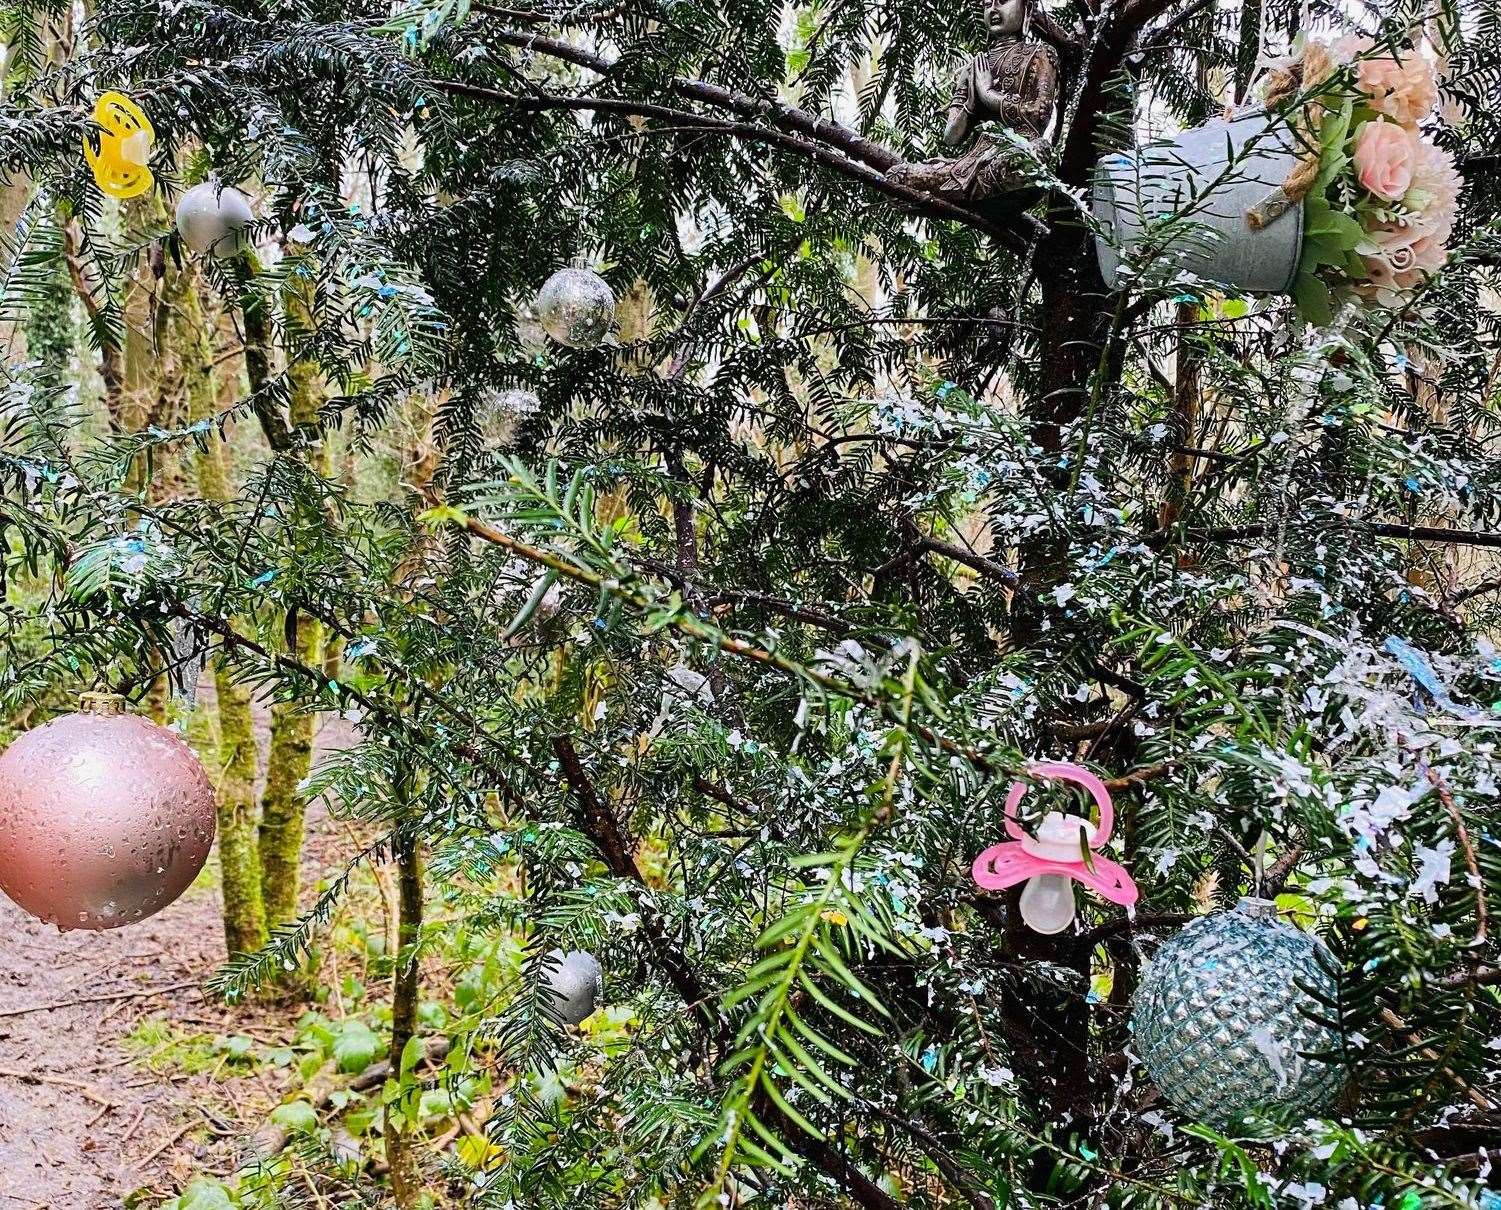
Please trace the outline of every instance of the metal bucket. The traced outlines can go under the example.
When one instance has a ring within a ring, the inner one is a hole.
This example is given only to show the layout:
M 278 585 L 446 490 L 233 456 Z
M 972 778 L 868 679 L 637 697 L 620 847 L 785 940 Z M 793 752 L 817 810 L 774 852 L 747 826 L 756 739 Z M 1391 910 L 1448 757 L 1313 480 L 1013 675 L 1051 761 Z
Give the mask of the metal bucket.
M 1142 241 L 1154 241 L 1156 256 L 1140 269 L 1143 284 L 1162 284 L 1190 274 L 1213 283 L 1252 293 L 1288 293 L 1298 268 L 1303 240 L 1303 204 L 1287 204 L 1280 187 L 1298 161 L 1296 135 L 1287 120 L 1254 110 L 1228 121 L 1218 120 L 1186 132 L 1171 141 L 1101 157 L 1096 170 L 1092 209 L 1103 230 L 1096 238 L 1097 258 L 1107 285 L 1113 290 L 1122 285 L 1121 252 L 1139 255 Z M 1246 216 L 1256 208 L 1268 216 L 1263 227 L 1253 229 Z M 1152 227 L 1177 213 L 1182 221 Z

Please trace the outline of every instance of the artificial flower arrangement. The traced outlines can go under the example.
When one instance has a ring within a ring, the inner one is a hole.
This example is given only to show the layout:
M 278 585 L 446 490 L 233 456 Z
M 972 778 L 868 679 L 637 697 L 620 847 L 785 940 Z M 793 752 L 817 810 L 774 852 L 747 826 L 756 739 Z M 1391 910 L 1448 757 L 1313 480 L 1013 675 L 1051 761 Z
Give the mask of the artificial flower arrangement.
M 1301 87 L 1308 100 L 1302 119 L 1314 156 L 1305 157 L 1303 182 L 1297 169 L 1283 188 L 1292 200 L 1303 187 L 1304 245 L 1292 293 L 1300 314 L 1317 325 L 1331 321 L 1335 298 L 1353 296 L 1389 309 L 1404 306 L 1418 286 L 1444 266 L 1457 213 L 1461 178 L 1450 155 L 1423 133 L 1422 126 L 1439 101 L 1436 65 L 1416 47 L 1395 50 L 1366 38 L 1348 37 L 1328 46 L 1311 42 L 1305 47 L 1300 68 L 1268 81 L 1267 100 L 1273 105 Z

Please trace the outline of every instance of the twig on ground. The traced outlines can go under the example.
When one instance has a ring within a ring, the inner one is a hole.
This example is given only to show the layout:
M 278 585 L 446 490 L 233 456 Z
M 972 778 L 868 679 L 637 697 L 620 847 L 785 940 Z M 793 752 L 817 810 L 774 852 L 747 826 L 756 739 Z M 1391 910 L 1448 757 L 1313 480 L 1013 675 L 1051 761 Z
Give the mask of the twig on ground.
M 156 987 L 105 993 L 62 1001 L 32 1005 L 11 1009 L 0 1010 L 0 1018 L 14 1017 L 34 1012 L 51 1011 L 84 1005 L 148 997 L 193 988 L 200 988 L 200 983 L 195 980 Z
M 175 1131 L 162 1143 L 141 1159 L 132 1163 L 133 1167 L 142 1170 L 153 1160 L 174 1145 L 195 1127 L 195 1123 L 190 1121 Z
M 119 1108 L 119 1104 L 107 1098 L 93 1086 L 84 1082 L 44 1072 L 29 1072 L 8 1068 L 0 1068 L 0 1078 L 10 1078 L 24 1083 L 41 1084 L 73 1089 L 89 1100 L 106 1108 Z

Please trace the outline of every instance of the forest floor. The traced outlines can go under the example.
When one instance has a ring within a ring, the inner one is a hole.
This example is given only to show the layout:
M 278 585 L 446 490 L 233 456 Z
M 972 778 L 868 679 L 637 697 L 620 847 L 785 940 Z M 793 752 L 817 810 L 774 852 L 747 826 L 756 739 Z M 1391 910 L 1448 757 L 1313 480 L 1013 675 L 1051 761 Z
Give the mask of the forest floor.
M 262 1053 L 286 1046 L 307 1003 L 292 997 L 228 1007 L 204 994 L 201 986 L 226 958 L 220 921 L 217 857 L 180 901 L 141 925 L 104 933 L 60 932 L 29 917 L 0 895 L 0 1210 L 106 1210 L 124 1205 L 154 1206 L 174 1195 L 190 1172 L 233 1167 L 233 1153 L 282 1096 L 293 1074 L 268 1063 L 243 1062 L 248 1048 Z M 339 826 L 317 803 L 309 811 L 302 884 L 305 906 L 318 882 L 339 869 L 351 846 Z M 321 719 L 314 752 L 324 754 L 352 743 L 353 727 L 340 718 Z M 257 707 L 257 730 L 264 764 L 269 716 Z

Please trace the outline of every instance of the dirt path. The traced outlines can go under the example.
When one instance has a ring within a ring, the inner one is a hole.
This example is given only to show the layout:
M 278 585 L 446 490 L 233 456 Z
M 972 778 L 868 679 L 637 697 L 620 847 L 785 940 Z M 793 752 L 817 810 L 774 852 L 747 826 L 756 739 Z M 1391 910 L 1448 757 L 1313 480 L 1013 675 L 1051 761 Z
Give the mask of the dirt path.
M 224 959 L 215 857 L 209 871 L 180 901 L 141 925 L 103 933 L 60 932 L 31 918 L 0 895 L 0 1209 L 107 1210 L 135 1190 L 150 1186 L 169 1194 L 197 1150 L 234 1133 L 208 1106 L 201 1085 L 209 1076 L 151 1075 L 121 1042 L 145 1016 L 166 1016 L 193 1032 L 234 1033 L 276 1009 L 241 1009 L 232 1014 L 205 998 L 199 986 Z M 338 860 L 345 846 L 324 814 L 313 810 L 303 872 L 305 889 Z M 353 738 L 350 725 L 334 718 L 320 727 L 316 747 L 320 753 L 346 746 Z M 263 753 L 266 727 L 264 717 L 257 719 Z

